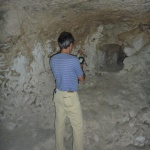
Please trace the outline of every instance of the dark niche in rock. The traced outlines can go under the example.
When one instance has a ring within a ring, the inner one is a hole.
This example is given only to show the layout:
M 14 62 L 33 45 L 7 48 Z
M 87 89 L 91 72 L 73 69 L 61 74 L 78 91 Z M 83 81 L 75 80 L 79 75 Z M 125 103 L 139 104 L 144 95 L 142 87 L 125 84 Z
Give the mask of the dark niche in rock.
M 97 69 L 101 71 L 114 72 L 120 71 L 123 67 L 123 62 L 126 57 L 127 57 L 125 53 L 124 54 L 123 49 L 120 45 L 116 44 L 107 44 L 102 46 L 101 46 L 98 52 L 96 53 L 98 53 L 97 58 L 97 64 L 98 68 Z

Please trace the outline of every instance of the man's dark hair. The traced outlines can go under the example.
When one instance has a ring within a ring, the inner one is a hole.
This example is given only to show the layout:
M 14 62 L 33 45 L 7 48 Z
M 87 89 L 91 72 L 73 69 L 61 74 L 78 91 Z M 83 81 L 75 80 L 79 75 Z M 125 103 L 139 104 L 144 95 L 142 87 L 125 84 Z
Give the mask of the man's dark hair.
M 58 44 L 61 50 L 62 49 L 64 48 L 65 50 L 69 45 L 70 47 L 71 42 L 73 44 L 75 40 L 74 39 L 74 38 L 71 33 L 67 32 L 62 32 L 59 37 L 58 40 Z

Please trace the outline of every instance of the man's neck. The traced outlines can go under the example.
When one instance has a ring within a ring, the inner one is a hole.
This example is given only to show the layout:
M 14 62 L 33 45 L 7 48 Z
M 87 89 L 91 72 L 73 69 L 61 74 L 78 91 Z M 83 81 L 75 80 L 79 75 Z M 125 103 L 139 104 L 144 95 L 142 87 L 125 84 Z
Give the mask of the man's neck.
M 61 53 L 70 54 L 70 52 L 68 48 L 67 49 L 63 49 L 60 51 Z

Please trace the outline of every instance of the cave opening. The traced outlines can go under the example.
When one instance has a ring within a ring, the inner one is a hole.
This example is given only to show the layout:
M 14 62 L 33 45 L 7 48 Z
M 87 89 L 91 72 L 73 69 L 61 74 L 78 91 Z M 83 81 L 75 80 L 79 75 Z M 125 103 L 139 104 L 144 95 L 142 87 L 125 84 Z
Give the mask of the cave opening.
M 124 60 L 127 56 L 124 52 L 122 46 L 121 46 L 118 44 L 106 44 L 102 46 L 101 46 L 98 51 L 97 54 L 97 70 L 101 71 L 112 72 L 116 72 L 120 71 L 123 67 L 124 66 L 123 62 Z

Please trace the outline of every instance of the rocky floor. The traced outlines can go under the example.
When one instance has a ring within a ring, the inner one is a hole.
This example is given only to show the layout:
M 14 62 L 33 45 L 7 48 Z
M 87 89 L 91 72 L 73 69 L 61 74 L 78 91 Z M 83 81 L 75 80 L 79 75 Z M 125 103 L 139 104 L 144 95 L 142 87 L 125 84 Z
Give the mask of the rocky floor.
M 85 141 L 85 150 L 146 150 L 150 149 L 150 93 L 148 89 L 150 86 L 150 79 L 146 78 L 140 79 L 138 75 L 135 78 L 134 75 L 128 74 L 125 76 L 123 76 L 118 73 L 113 73 L 107 74 L 100 75 L 94 78 L 87 79 L 87 81 L 80 86 L 79 94 L 83 112 L 85 136 L 84 143 Z M 49 113 L 44 113 L 45 110 L 41 109 L 43 108 L 32 109 L 32 107 L 28 108 L 22 108 L 22 112 L 16 116 L 19 116 L 13 119 L 9 116 L 1 117 L 0 140 L 0 149 L 3 150 L 54 150 L 55 145 L 54 122 L 54 107 L 50 101 Z M 65 142 L 67 150 L 71 150 L 71 143 L 72 139 L 71 132 L 71 128 L 68 120 L 66 124 Z M 145 77 L 149 77 L 147 75 L 144 73 Z
M 96 79 L 96 83 L 89 88 L 82 90 L 80 94 L 81 102 L 83 109 L 83 114 L 85 122 L 84 121 L 85 129 L 85 148 L 91 150 L 102 149 L 102 150 L 115 148 L 120 149 L 136 149 L 146 149 L 143 147 L 147 146 L 150 148 L 149 142 L 150 138 L 149 133 L 150 118 L 149 99 L 149 93 L 147 93 L 143 86 L 144 83 L 139 83 L 139 81 L 127 75 L 126 77 L 116 75 L 116 74 L 110 76 L 106 74 Z

